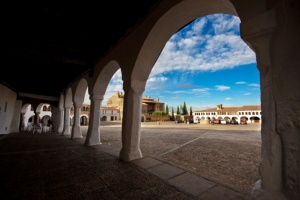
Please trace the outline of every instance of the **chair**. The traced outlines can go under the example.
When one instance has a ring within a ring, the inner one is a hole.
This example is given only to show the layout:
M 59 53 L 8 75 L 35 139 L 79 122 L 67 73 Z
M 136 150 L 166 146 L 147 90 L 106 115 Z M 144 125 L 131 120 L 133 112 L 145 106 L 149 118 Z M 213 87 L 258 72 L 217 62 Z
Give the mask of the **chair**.
M 32 122 L 28 122 L 25 130 L 28 131 L 32 131 L 34 127 Z
M 42 124 L 40 123 L 35 123 L 34 126 L 33 130 L 33 134 L 36 132 L 41 134 L 42 132 Z
M 47 133 L 45 132 L 50 132 L 50 127 L 46 125 L 43 125 L 42 130 L 42 132 Z

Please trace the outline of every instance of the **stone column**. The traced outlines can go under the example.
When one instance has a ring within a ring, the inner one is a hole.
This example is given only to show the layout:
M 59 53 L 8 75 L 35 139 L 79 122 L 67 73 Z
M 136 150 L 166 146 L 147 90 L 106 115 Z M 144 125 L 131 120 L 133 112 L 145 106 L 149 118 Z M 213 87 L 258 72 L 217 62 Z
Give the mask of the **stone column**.
M 24 114 L 22 113 L 21 112 L 22 107 L 22 102 L 21 100 L 17 100 L 15 103 L 15 107 L 12 120 L 11 126 L 10 128 L 10 132 L 18 132 L 20 131 L 19 127 L 20 129 L 20 119 L 22 122 L 23 123 Z M 20 117 L 20 112 L 21 114 L 21 115 Z M 21 129 L 23 128 L 22 126 Z M 21 119 L 19 118 L 21 117 Z M 21 131 L 23 131 L 22 129 Z
M 60 114 L 59 121 L 59 125 L 57 131 L 57 132 L 62 134 L 63 133 L 64 121 L 64 109 L 63 108 L 59 108 L 59 116 Z
M 65 107 L 64 116 L 64 128 L 62 134 L 63 135 L 69 135 L 71 134 L 70 129 L 70 111 L 71 107 Z
M 27 127 L 27 124 L 25 120 L 25 112 L 21 112 L 21 120 L 20 118 L 21 122 L 21 131 L 25 131 Z
M 81 132 L 80 121 L 80 112 L 81 106 L 77 106 L 75 102 L 74 109 L 74 124 L 73 124 L 71 137 L 72 139 L 75 138 L 81 138 L 83 137 Z
M 142 158 L 142 154 L 140 148 L 140 132 L 141 120 L 142 98 L 142 94 L 145 88 L 145 82 L 142 82 L 134 80 L 125 80 L 123 86 L 125 92 L 124 99 L 122 127 L 122 148 L 120 152 L 120 159 L 127 162 L 135 159 Z
M 36 124 L 40 123 L 40 112 L 36 112 L 35 115 L 36 113 L 36 119 L 35 123 L 38 123 Z
M 261 88 L 262 123 L 261 134 L 262 138 L 260 172 L 261 180 L 257 181 L 252 192 L 252 199 L 276 200 L 285 199 L 300 199 L 300 187 L 299 183 L 300 177 L 300 122 L 300 111 L 299 107 L 300 99 L 300 91 L 299 76 L 300 78 L 299 48 L 300 44 L 299 39 L 300 33 L 296 33 L 296 29 L 289 27 L 288 17 L 285 15 L 287 21 L 283 24 L 278 19 L 280 11 L 284 7 L 277 10 L 273 9 L 241 24 L 241 33 L 242 37 L 256 52 L 258 68 L 260 72 Z
M 101 104 L 103 99 L 103 95 L 91 95 L 90 97 L 91 101 L 90 114 L 89 125 L 86 138 L 84 145 L 88 146 L 99 145 L 101 144 L 100 139 L 100 126 L 101 108 Z

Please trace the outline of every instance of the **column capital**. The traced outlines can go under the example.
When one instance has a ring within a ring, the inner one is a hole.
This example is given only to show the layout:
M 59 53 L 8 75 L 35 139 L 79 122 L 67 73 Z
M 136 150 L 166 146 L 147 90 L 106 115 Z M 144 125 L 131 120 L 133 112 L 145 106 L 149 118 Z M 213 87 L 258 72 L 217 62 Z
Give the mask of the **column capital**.
M 241 38 L 246 41 L 250 41 L 263 37 L 271 35 L 274 33 L 277 27 L 276 13 L 276 9 L 272 9 L 257 16 L 248 20 L 244 21 L 241 22 L 240 26 Z
M 271 64 L 270 55 L 270 44 L 272 38 L 276 32 L 278 26 L 277 21 L 275 8 L 264 13 L 248 20 L 241 22 L 240 27 L 241 33 L 241 37 L 251 48 L 251 49 L 255 51 L 256 55 L 257 62 L 257 66 L 263 76 L 266 74 Z
M 145 88 L 146 82 L 138 80 L 126 79 L 125 81 L 124 79 L 123 85 L 123 89 L 126 93 L 127 92 L 131 89 L 135 92 L 139 94 L 142 94 L 144 92 Z

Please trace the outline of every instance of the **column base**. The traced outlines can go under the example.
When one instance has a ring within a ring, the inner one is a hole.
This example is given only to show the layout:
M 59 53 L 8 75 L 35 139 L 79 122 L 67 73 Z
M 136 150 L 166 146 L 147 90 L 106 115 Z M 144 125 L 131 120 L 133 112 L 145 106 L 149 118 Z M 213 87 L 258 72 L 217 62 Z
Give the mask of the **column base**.
M 142 154 L 139 148 L 137 149 L 126 149 L 122 148 L 120 152 L 119 158 L 123 161 L 127 162 L 138 159 L 142 158 Z
M 255 184 L 251 193 L 251 200 L 287 200 L 287 199 L 281 191 L 273 191 L 267 190 L 263 188 L 262 187 L 262 181 L 260 180 L 258 180 Z
M 93 146 L 100 145 L 103 143 L 99 142 L 86 141 L 86 143 L 85 141 L 83 145 L 86 146 Z

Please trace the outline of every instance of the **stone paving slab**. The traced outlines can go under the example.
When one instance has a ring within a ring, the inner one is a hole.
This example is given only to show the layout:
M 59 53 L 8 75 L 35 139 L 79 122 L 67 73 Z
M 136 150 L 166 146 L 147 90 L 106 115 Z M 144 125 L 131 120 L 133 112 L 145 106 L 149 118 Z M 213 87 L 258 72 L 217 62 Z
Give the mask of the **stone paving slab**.
M 220 185 L 216 185 L 216 186 L 207 191 L 202 194 L 201 195 L 200 197 L 205 200 L 213 200 L 220 199 L 220 197 L 225 200 L 245 200 L 246 198 L 240 193 L 234 190 L 227 187 L 222 186 Z M 250 198 L 248 199 L 250 200 Z
M 138 160 L 133 160 L 132 163 L 133 163 L 144 169 L 147 169 L 161 164 L 164 163 L 160 161 L 151 157 L 144 157 L 146 158 L 136 159 Z
M 168 180 L 169 183 L 195 196 L 200 196 L 201 193 L 210 189 L 216 185 L 217 184 L 213 182 L 205 179 L 201 177 L 188 172 L 186 172 Z
M 185 171 L 177 167 L 171 165 L 167 163 L 163 163 L 163 164 L 155 166 L 146 170 L 149 172 L 150 172 L 155 175 L 165 180 L 170 178 L 173 177 L 177 176 L 185 172 Z

